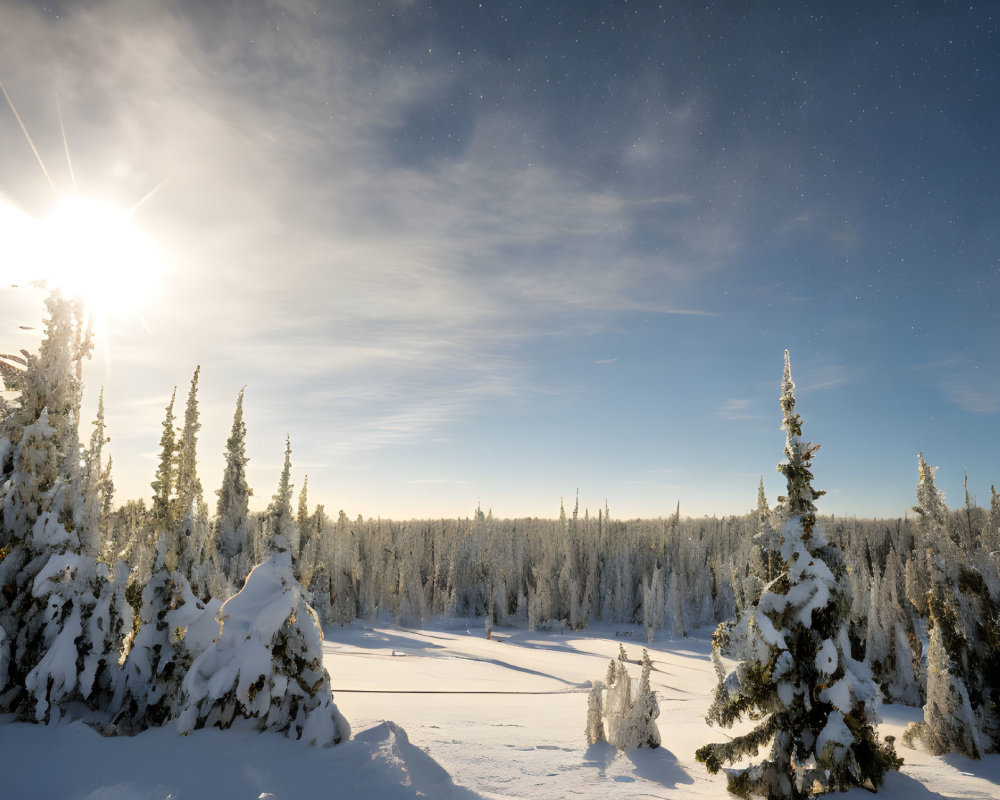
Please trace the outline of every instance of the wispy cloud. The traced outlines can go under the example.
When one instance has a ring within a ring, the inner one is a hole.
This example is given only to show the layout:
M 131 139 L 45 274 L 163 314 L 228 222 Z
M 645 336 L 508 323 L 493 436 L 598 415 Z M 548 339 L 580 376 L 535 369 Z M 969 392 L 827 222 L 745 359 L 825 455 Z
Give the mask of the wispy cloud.
M 205 417 L 227 431 L 236 390 L 247 383 L 247 419 L 270 430 L 299 406 L 324 427 L 322 437 L 291 430 L 305 460 L 317 461 L 389 445 L 432 439 L 447 423 L 476 412 L 484 401 L 553 390 L 530 385 L 523 355 L 537 336 L 603 329 L 621 312 L 703 317 L 716 312 L 703 301 L 701 280 L 740 250 L 741 232 L 725 215 L 705 214 L 699 191 L 666 181 L 609 180 L 589 166 L 590 158 L 554 153 L 552 138 L 529 109 L 466 92 L 474 76 L 432 56 L 408 70 L 359 43 L 354 15 L 292 3 L 242 6 L 239 13 L 109 0 L 65 8 L 59 20 L 29 4 L 15 4 L 0 34 L 0 75 L 23 104 L 21 110 L 45 157 L 58 163 L 62 150 L 54 98 L 59 98 L 79 186 L 131 205 L 163 180 L 163 187 L 136 211 L 137 221 L 160 240 L 170 263 L 158 302 L 144 311 L 149 330 L 119 322 L 111 333 L 106 402 L 119 431 L 158 427 L 172 385 L 185 386 L 195 364 L 202 363 L 202 400 Z M 605 145 L 629 176 L 667 167 L 682 176 L 698 124 L 694 100 L 651 114 Z M 410 122 L 416 108 L 446 106 L 455 94 L 463 98 L 460 145 L 420 148 Z M 9 167 L 13 200 L 34 214 L 43 212 L 51 192 L 28 157 Z M 156 400 L 125 401 L 136 383 Z M 483 71 L 506 69 L 481 55 Z M 69 186 L 60 166 L 52 168 L 58 184 Z
M 797 391 L 802 394 L 834 388 L 847 383 L 851 380 L 850 374 L 845 366 L 841 364 L 829 364 L 808 370 L 801 376 L 794 373 Z
M 752 403 L 751 399 L 739 398 L 734 398 L 726 401 L 716 410 L 716 415 L 722 419 L 731 420 L 742 420 L 759 419 L 761 415 L 757 414 L 751 413 Z

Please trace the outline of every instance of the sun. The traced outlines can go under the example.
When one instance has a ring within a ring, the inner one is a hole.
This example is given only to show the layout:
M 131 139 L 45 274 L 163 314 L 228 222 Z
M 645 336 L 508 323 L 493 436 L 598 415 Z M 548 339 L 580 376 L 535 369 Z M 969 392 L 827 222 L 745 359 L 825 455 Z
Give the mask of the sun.
M 49 213 L 38 221 L 35 258 L 37 270 L 48 284 L 68 295 L 81 297 L 92 314 L 98 318 L 137 311 L 155 295 L 163 264 L 162 256 L 154 240 L 138 225 L 129 211 L 94 197 L 73 194 L 61 197 Z

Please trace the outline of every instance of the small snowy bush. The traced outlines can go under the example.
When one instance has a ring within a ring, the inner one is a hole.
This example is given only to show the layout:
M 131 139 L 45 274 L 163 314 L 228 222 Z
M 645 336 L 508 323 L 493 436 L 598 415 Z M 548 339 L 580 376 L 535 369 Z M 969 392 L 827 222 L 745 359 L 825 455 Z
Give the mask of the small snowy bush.
M 633 697 L 631 678 L 625 666 L 627 659 L 624 648 L 620 647 L 619 659 L 610 661 L 605 683 L 595 680 L 588 698 L 588 709 L 586 733 L 588 744 L 606 741 L 621 750 L 660 747 L 661 739 L 656 721 L 659 714 L 659 706 L 655 693 L 651 688 L 649 678 L 652 665 L 647 650 L 643 651 L 642 672 L 638 689 Z

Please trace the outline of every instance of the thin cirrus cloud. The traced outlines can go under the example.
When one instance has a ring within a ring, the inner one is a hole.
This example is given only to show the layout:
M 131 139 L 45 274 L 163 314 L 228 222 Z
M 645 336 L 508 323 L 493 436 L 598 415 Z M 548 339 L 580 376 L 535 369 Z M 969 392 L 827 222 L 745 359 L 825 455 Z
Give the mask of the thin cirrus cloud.
M 745 398 L 733 398 L 724 402 L 716 411 L 716 415 L 725 420 L 743 420 L 760 419 L 762 415 L 752 413 L 753 407 L 753 401 Z

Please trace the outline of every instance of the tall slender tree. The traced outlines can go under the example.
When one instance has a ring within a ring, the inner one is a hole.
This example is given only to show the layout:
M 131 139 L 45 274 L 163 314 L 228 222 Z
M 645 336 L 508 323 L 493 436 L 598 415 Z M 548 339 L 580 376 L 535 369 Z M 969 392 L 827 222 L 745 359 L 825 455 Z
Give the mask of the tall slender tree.
M 160 457 L 155 478 L 151 485 L 153 492 L 151 512 L 154 528 L 158 533 L 173 527 L 175 514 L 176 464 L 177 441 L 174 423 L 174 406 L 176 398 L 176 386 L 165 410 L 165 415 L 160 442 Z
M 290 475 L 291 469 L 291 456 L 290 437 L 286 437 L 286 446 L 283 466 L 277 490 L 266 512 L 266 552 L 290 552 L 294 560 L 298 557 L 299 531 L 293 515 L 292 506 L 293 486 Z
M 727 770 L 729 791 L 742 797 L 805 798 L 819 791 L 842 790 L 854 786 L 878 787 L 885 772 L 900 765 L 891 741 L 881 742 L 873 726 L 880 696 L 868 669 L 852 658 L 848 634 L 850 589 L 842 559 L 817 525 L 814 500 L 822 494 L 812 487 L 811 458 L 819 446 L 802 440 L 801 417 L 795 413 L 794 385 L 786 350 L 780 402 L 786 434 L 785 459 L 778 467 L 787 480 L 787 494 L 781 501 L 788 516 L 782 528 L 781 554 L 784 571 L 764 591 L 750 621 L 749 657 L 719 683 L 707 721 L 727 727 L 745 715 L 758 722 L 752 729 L 725 742 L 705 745 L 695 755 L 714 774 L 727 762 L 732 764 L 755 756 L 767 746 L 769 754 L 759 762 Z
M 203 500 L 202 486 L 197 474 L 197 439 L 200 426 L 197 393 L 201 366 L 197 366 L 193 375 L 185 409 L 184 422 L 180 439 L 177 444 L 176 459 L 176 498 L 177 506 L 176 519 L 182 519 L 188 515 L 197 516 L 198 506 Z
M 231 577 L 241 581 L 245 575 L 234 576 L 234 562 L 247 546 L 247 526 L 249 511 L 249 498 L 253 495 L 247 481 L 246 466 L 249 460 L 246 454 L 246 426 L 244 420 L 243 407 L 245 386 L 239 392 L 232 426 L 225 450 L 225 465 L 221 487 L 217 491 L 218 499 L 216 521 L 215 547 L 222 567 Z

